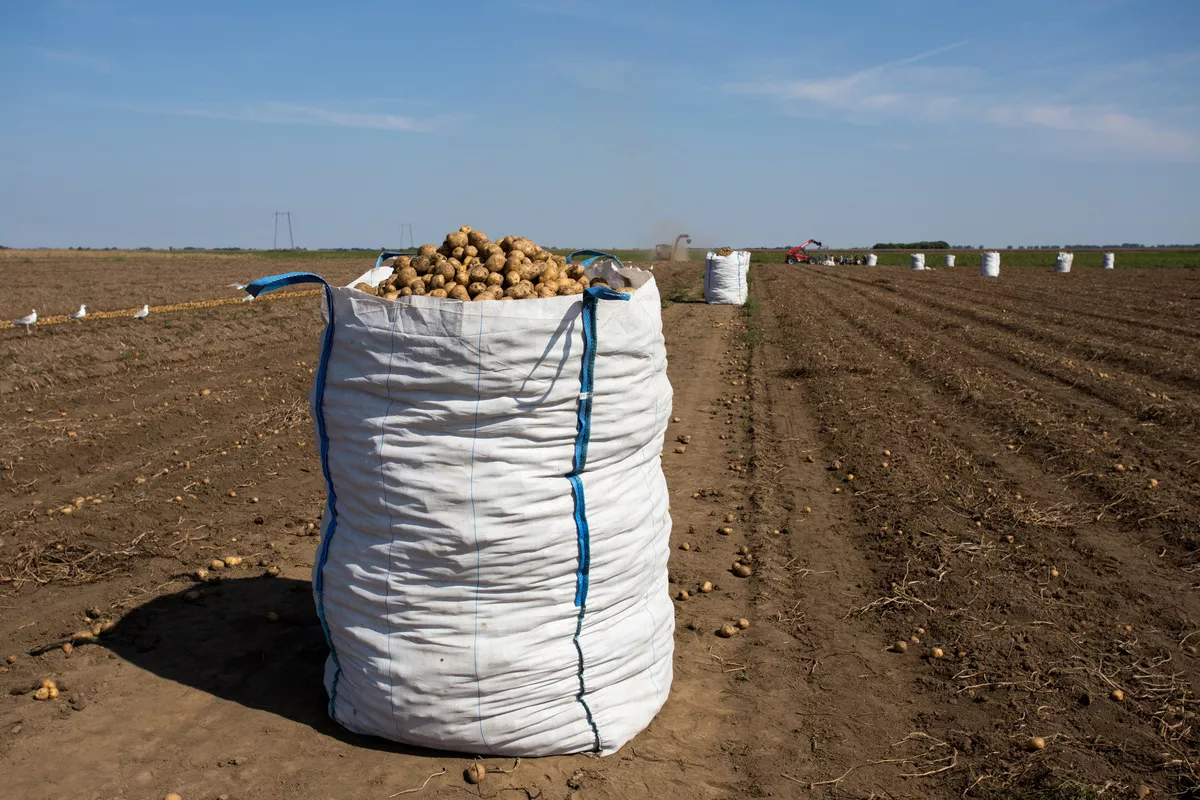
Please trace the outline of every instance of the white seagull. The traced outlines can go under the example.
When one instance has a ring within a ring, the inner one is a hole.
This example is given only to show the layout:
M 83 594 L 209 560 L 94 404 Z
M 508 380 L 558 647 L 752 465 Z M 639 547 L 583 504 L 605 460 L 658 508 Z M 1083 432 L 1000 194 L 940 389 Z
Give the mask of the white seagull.
M 84 319 L 87 315 L 86 305 L 81 304 L 80 309 L 69 316 L 70 320 L 80 320 Z
M 32 326 L 37 323 L 38 316 L 36 310 L 34 310 L 28 315 L 16 320 L 12 321 L 12 327 L 16 327 L 25 326 L 28 335 Z
M 146 318 L 149 314 L 149 307 L 147 303 L 142 309 L 137 312 L 134 316 L 135 319 L 142 319 Z

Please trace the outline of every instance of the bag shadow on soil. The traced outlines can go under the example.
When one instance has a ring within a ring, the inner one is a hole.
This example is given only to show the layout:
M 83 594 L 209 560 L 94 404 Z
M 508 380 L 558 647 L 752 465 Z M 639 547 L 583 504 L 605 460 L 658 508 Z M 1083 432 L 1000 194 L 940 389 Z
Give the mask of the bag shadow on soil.
M 310 581 L 284 578 L 258 577 L 214 580 L 182 592 L 161 596 L 128 612 L 102 640 L 104 646 L 122 658 L 158 676 L 251 708 L 273 713 L 353 745 L 415 755 L 448 755 L 349 732 L 327 716 L 328 699 L 322 681 L 328 648 L 316 614 Z M 199 589 L 202 598 L 188 601 L 183 595 Z M 269 612 L 279 616 L 276 621 L 267 620 Z

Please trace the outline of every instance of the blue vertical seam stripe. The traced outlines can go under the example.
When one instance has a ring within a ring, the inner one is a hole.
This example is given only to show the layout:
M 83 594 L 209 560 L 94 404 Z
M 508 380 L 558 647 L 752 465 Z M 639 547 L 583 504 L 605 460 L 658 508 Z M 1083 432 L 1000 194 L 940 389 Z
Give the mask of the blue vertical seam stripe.
M 578 550 L 577 580 L 575 604 L 579 609 L 573 643 L 577 653 L 577 670 L 579 689 L 576 699 L 584 709 L 586 720 L 593 733 L 593 752 L 602 750 L 602 740 L 591 710 L 585 698 L 586 692 L 583 649 L 580 642 L 590 580 L 590 533 L 587 519 L 585 494 L 581 474 L 586 468 L 593 405 L 594 371 L 597 349 L 596 322 L 596 307 L 599 299 L 627 300 L 629 296 L 604 287 L 597 287 L 585 291 L 582 301 L 581 322 L 584 349 L 581 366 L 580 389 L 577 417 L 577 430 L 572 471 L 566 475 L 572 491 Z
M 324 396 L 328 366 L 334 338 L 335 317 L 334 298 L 329 286 L 325 283 L 325 290 L 329 317 L 323 339 L 321 358 L 316 378 L 316 393 L 315 398 L 316 422 L 319 440 L 322 471 L 326 483 L 329 520 L 322 543 L 316 574 L 317 611 L 334 666 L 334 675 L 331 683 L 328 713 L 336 722 L 336 696 L 342 670 L 326 618 L 324 599 L 324 571 L 337 524 L 337 508 L 336 495 L 329 465 L 329 438 L 327 432 L 324 411 Z

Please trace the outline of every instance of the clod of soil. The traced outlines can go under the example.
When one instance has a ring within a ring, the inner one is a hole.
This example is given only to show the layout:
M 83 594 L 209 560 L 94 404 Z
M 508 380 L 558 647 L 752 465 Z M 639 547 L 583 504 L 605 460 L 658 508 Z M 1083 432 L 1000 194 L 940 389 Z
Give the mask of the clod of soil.
M 279 621 L 279 616 L 275 611 L 267 612 L 266 617 L 267 622 L 273 623 Z

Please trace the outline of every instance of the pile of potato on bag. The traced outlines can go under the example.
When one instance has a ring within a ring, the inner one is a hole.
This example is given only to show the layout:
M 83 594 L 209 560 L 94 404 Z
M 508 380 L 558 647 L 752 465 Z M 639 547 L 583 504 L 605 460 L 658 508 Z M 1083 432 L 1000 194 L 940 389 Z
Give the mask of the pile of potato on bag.
M 356 289 L 390 300 L 416 295 L 469 301 L 536 299 L 580 294 L 593 285 L 610 285 L 604 277 L 586 275 L 583 265 L 568 264 L 565 257 L 552 254 L 525 237 L 507 236 L 497 242 L 490 241 L 487 235 L 467 225 L 449 234 L 440 248 L 430 244 L 421 245 L 416 256 L 396 256 L 383 261 L 381 266 L 393 266 L 393 274 L 376 286 L 357 284 Z M 633 288 L 611 287 L 619 291 L 632 292 Z

